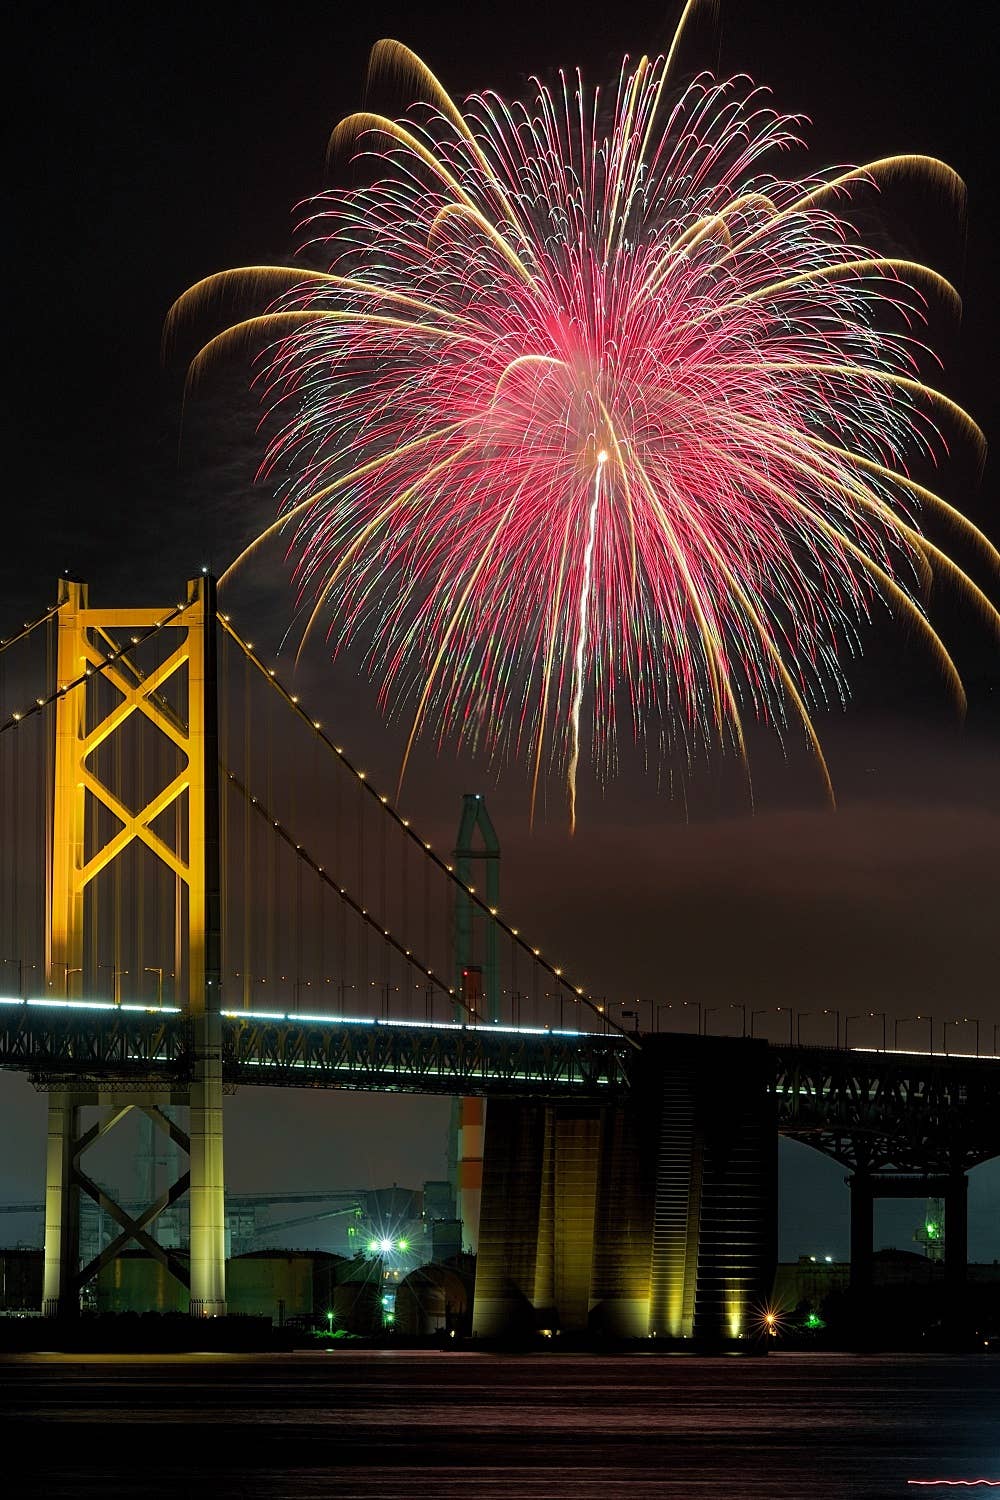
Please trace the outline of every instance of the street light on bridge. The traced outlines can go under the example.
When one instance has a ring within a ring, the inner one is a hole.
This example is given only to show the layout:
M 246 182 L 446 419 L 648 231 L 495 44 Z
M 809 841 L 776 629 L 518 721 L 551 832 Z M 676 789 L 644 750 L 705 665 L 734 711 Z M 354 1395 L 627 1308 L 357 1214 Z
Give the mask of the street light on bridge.
M 975 1055 L 979 1057 L 980 1047 L 980 1021 L 976 1018 L 963 1017 L 959 1020 L 945 1020 L 943 1038 L 945 1056 L 948 1056 L 947 1026 L 971 1025 L 975 1026 Z
M 78 973 L 82 975 L 83 971 L 82 966 L 71 966 L 67 963 L 63 961 L 52 961 L 51 968 L 61 967 L 64 972 L 64 992 L 65 998 L 69 999 L 69 975 Z M 51 988 L 51 979 L 49 983 Z
M 766 1008 L 755 1010 L 751 1010 L 750 1023 L 750 1038 L 753 1039 L 755 1034 L 755 1021 L 758 1016 L 762 1016 L 768 1013 Z
M 741 1011 L 742 1015 L 742 1026 L 741 1035 L 745 1038 L 747 1034 L 747 1007 L 745 1003 L 731 1003 L 729 1008 Z
M 841 1012 L 837 1008 L 824 1008 L 822 1014 L 827 1015 L 833 1015 L 835 1018 L 836 1034 L 835 1046 L 840 1049 Z
M 109 969 L 112 974 L 113 1003 L 118 1007 L 121 1003 L 121 976 L 129 972 L 114 963 L 97 964 L 98 969 Z
M 885 1052 L 887 1045 L 887 1017 L 885 1012 L 871 1011 L 848 1016 L 845 1021 L 844 1040 L 845 1049 L 849 1046 L 849 1025 L 852 1020 L 881 1018 L 883 1035 L 881 1051 Z
M 789 1007 L 776 1006 L 775 1010 L 777 1014 L 787 1013 L 789 1018 L 789 1033 L 788 1040 L 790 1046 L 793 1041 L 794 1011 Z
M 917 1021 L 927 1021 L 929 1028 L 929 1055 L 934 1056 L 934 1017 L 928 1016 L 918 1013 L 914 1019 Z
M 164 968 L 161 966 L 144 966 L 144 972 L 152 973 L 157 976 L 157 997 L 156 1002 L 158 1008 L 162 1008 L 162 997 Z
M 708 1020 L 710 1016 L 718 1011 L 720 1007 L 712 1007 L 704 1009 L 704 1020 L 701 1034 L 707 1036 L 709 1033 Z
M 702 1002 L 698 1001 L 692 1002 L 686 1001 L 681 1003 L 684 1008 L 696 1007 L 698 1018 L 697 1027 L 697 1034 L 701 1034 L 702 1030 Z

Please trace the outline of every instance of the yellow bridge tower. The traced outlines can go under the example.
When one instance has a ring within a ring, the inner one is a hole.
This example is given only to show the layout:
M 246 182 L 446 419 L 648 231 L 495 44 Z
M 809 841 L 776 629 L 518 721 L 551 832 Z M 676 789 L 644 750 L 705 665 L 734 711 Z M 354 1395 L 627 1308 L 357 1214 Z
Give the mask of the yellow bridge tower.
M 49 1094 L 43 1311 L 51 1317 L 78 1311 L 80 1287 L 129 1243 L 139 1245 L 189 1286 L 192 1316 L 225 1314 L 225 1238 L 220 991 L 221 981 L 219 807 L 215 580 L 206 575 L 189 582 L 185 600 L 172 608 L 91 608 L 86 584 L 62 579 L 58 607 L 56 735 L 50 838 L 46 967 L 50 993 L 71 998 L 82 989 L 88 885 L 137 840 L 175 877 L 179 936 L 186 949 L 187 1005 L 193 1060 L 190 1083 L 181 1088 L 116 1089 L 107 1081 L 60 1082 Z M 85 1151 L 134 1109 L 140 1109 L 189 1155 L 189 1170 L 135 1218 L 90 1179 L 80 1162 Z M 178 769 L 155 795 L 133 811 L 120 788 L 97 775 L 94 753 L 120 732 L 133 715 L 143 716 L 176 747 Z M 87 1267 L 79 1267 L 79 1192 L 92 1196 L 119 1225 L 121 1232 Z M 186 1268 L 148 1233 L 150 1223 L 187 1191 L 190 1210 L 190 1262 Z M 129 646 L 155 633 L 164 636 L 167 650 L 154 670 L 145 675 L 129 658 Z M 103 712 L 94 689 L 98 679 L 111 684 L 119 699 Z M 189 1105 L 189 1133 L 180 1130 L 164 1106 Z M 180 713 L 163 692 L 168 683 L 182 689 L 187 711 Z M 172 808 L 175 836 L 172 842 L 153 826 Z M 81 1132 L 81 1108 L 98 1105 L 98 1122 Z M 102 842 L 95 832 L 111 822 L 121 825 Z M 118 972 L 114 971 L 113 1002 L 121 1003 Z M 100 807 L 113 816 L 99 822 L 93 812 Z

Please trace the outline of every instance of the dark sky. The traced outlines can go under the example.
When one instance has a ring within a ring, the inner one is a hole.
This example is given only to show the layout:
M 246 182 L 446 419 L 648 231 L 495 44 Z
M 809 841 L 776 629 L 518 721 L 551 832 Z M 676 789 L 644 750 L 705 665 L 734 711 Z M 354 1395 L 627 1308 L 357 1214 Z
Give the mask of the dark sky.
M 658 51 L 670 38 L 673 7 L 636 1 L 590 9 L 562 1 L 415 5 L 222 4 L 209 6 L 45 5 L 26 7 L 13 51 L 22 89 L 5 165 L 13 197 L 9 294 L 5 620 L 39 612 L 64 567 L 88 579 L 100 599 L 160 600 L 207 561 L 220 569 L 271 513 L 270 496 L 251 485 L 260 445 L 242 368 L 214 380 L 188 411 L 179 448 L 182 368 L 160 366 L 162 315 L 183 287 L 215 268 L 288 257 L 291 205 L 322 186 L 325 142 L 338 117 L 360 103 L 365 54 L 378 36 L 396 36 L 418 50 L 457 96 L 480 86 L 516 93 L 530 72 L 580 64 L 589 79 L 612 77 L 623 52 Z M 753 816 L 728 772 L 700 771 L 679 804 L 634 766 L 607 793 L 583 783 L 580 833 L 571 845 L 557 797 L 545 826 L 528 836 L 523 776 L 513 769 L 496 787 L 473 761 L 419 753 L 404 810 L 447 845 L 463 789 L 485 787 L 504 843 L 504 905 L 597 994 L 718 1006 L 717 1027 L 732 1023 L 731 1003 L 982 1017 L 985 1035 L 1000 1018 L 997 971 L 1000 822 L 1000 669 L 997 647 L 943 590 L 934 609 L 970 689 L 969 723 L 956 726 L 919 651 L 888 624 L 867 636 L 853 708 L 821 723 L 841 806 L 826 813 L 804 750 L 793 743 L 787 761 L 761 741 Z M 962 332 L 944 341 L 944 383 L 996 440 L 994 222 L 997 216 L 991 34 L 984 6 L 853 0 L 821 7 L 783 0 L 724 5 L 719 43 L 705 40 L 702 62 L 773 85 L 779 107 L 808 113 L 812 164 L 859 161 L 908 148 L 947 158 L 969 183 L 968 235 L 947 223 L 943 205 L 904 206 L 893 230 L 955 277 L 967 305 Z M 232 1104 L 228 1162 L 235 1188 L 418 1180 L 443 1169 L 442 1106 L 429 1102 L 246 1094 Z M 404 730 L 381 723 L 370 687 L 316 648 L 304 666 L 300 689 L 387 787 L 393 784 Z M 840 1169 L 790 1151 L 784 1252 L 847 1244 Z M 269 554 L 232 592 L 227 605 L 256 639 L 276 645 L 291 608 L 281 556 Z M 22 1081 L 0 1080 L 0 1108 L 9 1119 L 30 1110 L 37 1150 L 26 1155 L 8 1193 L 35 1195 L 42 1155 L 39 1109 Z M 973 1253 L 1000 1255 L 1000 1172 L 993 1165 L 973 1189 Z M 944 491 L 999 540 L 995 466 L 976 489 L 959 457 Z M 885 1236 L 906 1242 L 912 1212 L 885 1208 Z M 307 1122 L 319 1140 L 301 1146 Z

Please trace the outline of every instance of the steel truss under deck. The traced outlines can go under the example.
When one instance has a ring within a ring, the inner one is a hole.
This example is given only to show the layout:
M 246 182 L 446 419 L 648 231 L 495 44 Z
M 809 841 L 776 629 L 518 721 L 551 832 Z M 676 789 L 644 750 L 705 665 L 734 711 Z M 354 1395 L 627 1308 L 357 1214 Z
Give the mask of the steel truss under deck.
M 223 1074 L 226 1084 L 348 1088 L 406 1092 L 573 1096 L 599 1101 L 630 1092 L 639 1055 L 632 1044 L 615 1035 L 524 1031 L 499 1027 L 264 1016 L 229 1012 L 221 1016 Z M 1000 1062 L 994 1060 L 770 1045 L 778 1132 L 809 1144 L 854 1170 L 934 1173 L 967 1169 L 1000 1154 Z M 108 1078 L 133 1089 L 184 1087 L 194 1066 L 191 1021 L 184 1013 L 110 1006 L 105 1009 L 40 1002 L 0 1003 L 0 1066 L 28 1072 L 50 1087 L 68 1087 L 72 1080 L 92 1081 L 106 1091 Z
M 628 1093 L 635 1047 L 617 1036 L 520 1032 L 491 1027 L 412 1025 L 388 1022 L 315 1021 L 222 1015 L 222 1065 L 225 1084 L 352 1088 L 400 1092 L 572 1097 L 598 1102 Z M 95 1086 L 106 1092 L 108 1077 L 125 1088 L 183 1087 L 191 1073 L 194 1053 L 190 1018 L 179 1012 L 102 1010 L 40 1004 L 0 1005 L 0 1066 L 27 1071 L 46 1087 Z
M 813 1146 L 853 1170 L 867 1172 L 950 1173 L 966 1171 L 1000 1153 L 1000 1060 L 920 1054 L 771 1046 L 775 1063 L 774 1088 L 779 1132 Z

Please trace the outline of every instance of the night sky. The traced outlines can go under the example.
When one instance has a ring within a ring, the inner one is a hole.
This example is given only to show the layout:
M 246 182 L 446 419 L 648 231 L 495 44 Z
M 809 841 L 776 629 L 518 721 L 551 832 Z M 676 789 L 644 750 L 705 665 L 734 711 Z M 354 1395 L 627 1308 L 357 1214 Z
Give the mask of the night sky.
M 516 94 L 529 74 L 580 64 L 587 79 L 612 79 L 623 53 L 655 52 L 669 43 L 674 9 L 633 0 L 596 10 L 556 3 L 333 6 L 290 2 L 283 5 L 34 5 L 14 41 L 22 91 L 5 169 L 14 196 L 8 306 L 14 320 L 8 416 L 4 625 L 41 612 L 64 568 L 88 580 L 101 601 L 172 601 L 179 582 L 207 563 L 219 571 L 273 513 L 270 495 L 252 484 L 262 445 L 244 366 L 212 378 L 180 419 L 183 361 L 161 365 L 160 332 L 167 307 L 188 284 L 217 268 L 288 259 L 292 205 L 323 186 L 325 141 L 339 116 L 359 106 L 367 48 L 385 34 L 414 47 L 456 96 L 484 86 Z M 581 778 L 580 830 L 571 844 L 557 785 L 542 826 L 529 834 L 524 771 L 496 775 L 467 757 L 419 751 L 402 808 L 439 845 L 449 845 L 463 790 L 485 790 L 504 845 L 504 905 L 511 917 L 608 1002 L 715 1006 L 714 1029 L 734 1026 L 736 1005 L 981 1017 L 985 1040 L 1000 1019 L 997 961 L 1000 848 L 1000 666 L 996 643 L 939 587 L 932 610 L 969 688 L 969 720 L 958 726 L 920 649 L 886 620 L 867 634 L 851 709 L 819 720 L 841 806 L 829 814 L 805 748 L 791 739 L 787 760 L 764 735 L 755 743 L 757 807 L 752 814 L 732 768 L 700 767 L 680 800 L 627 758 L 620 780 L 605 790 Z M 996 441 L 995 324 L 996 117 L 989 112 L 994 44 L 981 8 L 850 0 L 823 8 L 780 0 L 725 5 L 718 39 L 705 36 L 697 63 L 773 85 L 778 107 L 809 114 L 810 164 L 851 163 L 910 149 L 946 158 L 970 187 L 967 231 L 949 222 L 944 204 L 895 207 L 891 233 L 955 279 L 967 305 L 961 332 L 938 342 L 946 365 L 941 381 Z M 443 1174 L 445 1105 L 437 1101 L 245 1092 L 229 1105 L 228 1176 L 234 1190 L 405 1183 Z M 316 641 L 300 672 L 299 689 L 382 786 L 393 786 L 407 726 L 381 720 L 370 685 Z M 781 1253 L 848 1251 L 844 1170 L 799 1147 L 786 1148 Z M 231 588 L 225 605 L 254 641 L 275 650 L 292 610 L 286 567 L 271 551 Z M 21 1078 L 0 1078 L 0 1132 L 30 1119 L 23 1159 L 5 1162 L 0 1198 L 40 1197 L 44 1146 L 42 1104 Z M 1000 1257 L 1000 1163 L 973 1176 L 970 1251 L 975 1258 Z M 978 484 L 959 454 L 940 488 L 1000 542 L 995 464 Z M 880 1207 L 877 1238 L 909 1247 L 916 1205 Z M 830 1040 L 812 1013 L 802 1039 Z

